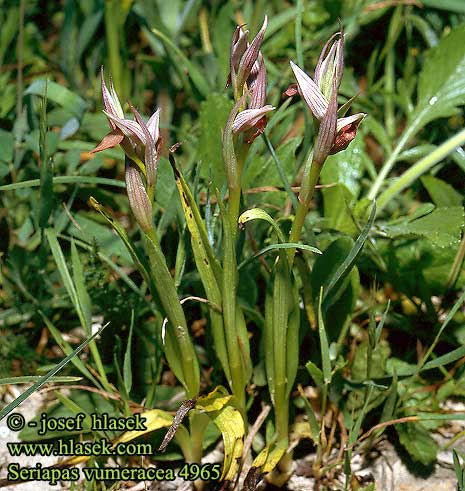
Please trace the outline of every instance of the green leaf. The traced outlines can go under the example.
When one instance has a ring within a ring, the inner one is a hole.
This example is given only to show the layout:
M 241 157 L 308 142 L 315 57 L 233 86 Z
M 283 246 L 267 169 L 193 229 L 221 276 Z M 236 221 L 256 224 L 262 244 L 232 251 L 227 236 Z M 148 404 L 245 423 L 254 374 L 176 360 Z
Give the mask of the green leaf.
M 461 206 L 463 202 L 463 198 L 461 194 L 456 191 L 451 185 L 440 179 L 430 175 L 428 175 L 421 178 L 421 181 L 427 190 L 434 204 L 439 207 L 448 207 Z
M 324 208 L 325 224 L 326 228 L 336 230 L 349 235 L 353 235 L 357 230 L 350 211 L 350 204 L 353 199 L 353 195 L 344 184 L 338 183 L 337 185 L 323 189 Z
M 0 161 L 5 162 L 11 162 L 13 158 L 14 145 L 14 141 L 13 134 L 4 130 L 0 129 Z
M 222 189 L 225 182 L 226 177 L 222 155 L 222 135 L 221 128 L 224 128 L 230 111 L 232 106 L 228 97 L 222 93 L 210 93 L 206 100 L 201 103 L 199 116 L 200 126 L 200 133 L 198 145 L 198 158 L 201 163 L 201 175 L 204 179 L 209 180 L 211 175 L 212 181 L 213 189 Z
M 437 46 L 429 51 L 419 76 L 417 105 L 410 117 L 410 123 L 417 131 L 433 120 L 442 117 L 447 117 L 455 113 L 458 106 L 465 104 L 465 25 L 461 25 L 453 30 L 439 42 Z
M 451 11 L 449 12 L 465 13 L 465 3 L 461 0 L 422 0 L 422 4 L 427 7 L 441 9 Z
M 121 188 L 127 187 L 124 181 L 99 177 L 89 176 L 61 176 L 53 178 L 53 184 L 100 184 Z M 40 179 L 32 179 L 34 180 L 29 180 L 6 185 L 0 186 L 0 191 L 14 190 L 32 187 L 40 187 Z
M 24 392 L 0 411 L 0 421 L 31 395 L 38 390 L 53 377 L 67 364 L 72 360 L 92 341 L 100 334 L 106 326 L 103 326 L 99 331 L 79 345 L 78 347 L 67 356 L 49 372 L 32 386 Z
M 365 170 L 364 161 L 365 156 L 364 149 L 364 143 L 363 134 L 360 132 L 354 140 L 345 151 L 329 156 L 325 163 L 321 172 L 321 183 L 327 185 L 337 183 L 344 184 L 353 197 L 358 197 L 361 186 L 361 178 Z M 374 124 L 374 118 L 365 118 Z M 389 141 L 384 144 L 390 149 Z M 332 188 L 325 188 L 322 193 L 329 190 Z
M 324 382 L 323 377 L 323 373 L 312 361 L 308 361 L 305 365 L 314 382 L 317 387 L 321 389 L 323 386 Z
M 393 238 L 404 237 L 423 237 L 428 239 L 438 246 L 444 248 L 450 247 L 459 243 L 463 224 L 464 213 L 462 206 L 455 206 L 451 207 L 446 207 L 438 208 L 431 213 L 423 217 L 410 221 L 406 221 L 401 224 L 389 226 L 385 229 L 388 235 Z
M 259 219 L 268 222 L 272 227 L 278 238 L 281 243 L 285 243 L 285 238 L 279 226 L 271 216 L 267 212 L 262 209 L 258 208 L 253 208 L 242 213 L 238 220 L 240 225 L 244 224 L 249 221 Z
M 76 289 L 76 295 L 79 309 L 81 313 L 82 319 L 84 322 L 83 326 L 86 330 L 86 334 L 90 334 L 92 319 L 91 302 L 89 294 L 85 285 L 84 274 L 83 267 L 73 239 L 71 245 L 71 258 L 72 262 L 73 278 Z
M 123 373 L 124 385 L 128 394 L 130 393 L 132 386 L 132 352 L 131 354 L 132 346 L 132 340 L 134 325 L 134 309 L 131 312 L 131 321 L 128 338 L 126 350 L 124 357 L 123 368 Z
M 47 84 L 47 99 L 61 106 L 73 114 L 80 120 L 87 105 L 85 101 L 79 96 L 75 94 L 65 87 L 58 84 L 52 81 L 47 81 L 44 79 L 37 79 L 25 90 L 24 94 L 27 95 L 34 94 L 32 95 L 43 96 L 45 92 L 45 87 Z
M 252 256 L 246 259 L 239 264 L 238 271 L 248 264 L 253 260 L 262 255 L 274 250 L 289 249 L 298 249 L 311 252 L 318 254 L 323 254 L 320 250 L 314 247 L 305 244 L 297 243 L 280 243 L 276 244 L 272 244 L 262 249 L 256 253 Z
M 231 481 L 236 476 L 243 447 L 243 440 L 245 432 L 244 422 L 240 412 L 229 404 L 232 397 L 222 386 L 217 386 L 211 393 L 198 398 L 195 410 L 203 411 L 209 415 L 222 434 L 224 445 L 224 465 L 221 480 Z
M 358 256 L 361 251 L 373 224 L 376 214 L 376 205 L 374 201 L 367 223 L 344 260 L 331 276 L 330 276 L 325 280 L 324 284 L 327 285 L 324 294 L 323 299 L 324 301 L 333 287 L 344 280 L 350 272 Z
M 438 448 L 437 444 L 434 439 L 430 436 L 429 431 L 419 424 L 409 423 L 394 425 L 400 440 L 400 442 L 414 460 L 419 462 L 424 465 L 428 465 L 434 462 L 436 459 Z
M 322 369 L 323 379 L 325 384 L 329 384 L 331 381 L 331 362 L 329 350 L 329 345 L 327 336 L 322 314 L 322 308 L 323 290 L 321 287 L 320 291 L 318 309 L 318 330 L 320 342 L 321 355 L 322 361 Z

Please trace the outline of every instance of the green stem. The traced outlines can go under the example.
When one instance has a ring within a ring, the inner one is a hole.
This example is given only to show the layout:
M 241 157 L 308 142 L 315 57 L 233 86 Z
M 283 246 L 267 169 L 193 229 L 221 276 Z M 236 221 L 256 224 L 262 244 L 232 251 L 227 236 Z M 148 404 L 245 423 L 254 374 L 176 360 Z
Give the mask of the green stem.
M 411 167 L 387 189 L 380 196 L 377 203 L 378 212 L 394 197 L 413 182 L 420 176 L 431 169 L 436 164 L 465 143 L 465 128 L 438 147 L 428 155 L 419 160 L 416 164 Z M 392 165 L 401 149 L 401 143 L 406 144 L 403 138 L 389 160 L 385 165 L 392 161 Z M 374 189 L 375 196 L 380 187 Z M 373 187 L 368 197 L 373 195 Z M 378 180 L 381 175 L 380 173 Z
M 465 234 L 464 234 L 461 241 L 459 248 L 457 252 L 448 278 L 447 285 L 448 288 L 452 288 L 454 285 L 460 273 L 465 255 Z
M 249 145 L 244 143 L 240 143 L 237 153 L 237 179 L 233 186 L 229 186 L 229 196 L 228 213 L 230 220 L 233 237 L 236 238 L 237 234 L 239 212 L 240 208 L 241 188 L 241 179 L 246 157 L 249 149 Z
M 172 369 L 180 362 L 182 374 L 177 373 L 178 379 L 182 375 L 182 381 L 185 386 L 188 398 L 192 398 L 198 395 L 200 382 L 199 366 L 193 345 L 188 332 L 187 324 L 182 306 L 179 300 L 172 276 L 169 271 L 154 229 L 153 228 L 145 234 L 148 239 L 148 252 L 151 271 L 158 294 L 168 320 L 165 345 L 168 362 Z M 172 359 L 177 356 L 177 360 Z
M 316 165 L 312 162 L 310 166 L 307 163 L 313 160 L 313 154 L 310 154 L 309 158 L 306 164 L 307 168 L 302 179 L 302 183 L 301 190 L 299 194 L 299 201 L 295 217 L 292 226 L 290 234 L 289 242 L 296 243 L 300 240 L 302 230 L 311 200 L 312 200 L 315 188 L 318 181 L 322 166 L 320 165 Z M 289 267 L 292 268 L 292 266 L 296 250 L 294 249 L 290 249 L 288 255 Z
M 237 264 L 235 250 L 235 236 L 230 227 L 230 221 L 225 216 L 224 225 L 225 230 L 224 237 L 224 255 L 222 292 L 223 296 L 223 317 L 231 380 L 232 382 L 232 390 L 237 399 L 239 407 L 244 417 L 246 413 L 245 406 L 245 396 L 244 389 L 245 385 L 241 355 L 238 337 L 236 317 L 237 297 L 236 293 L 237 287 Z
M 409 140 L 417 130 L 416 124 L 411 124 L 408 128 L 403 134 L 394 150 L 386 161 L 371 188 L 367 196 L 369 200 L 374 200 L 378 194 L 380 189 L 389 173 L 392 169 L 399 155 Z M 378 212 L 380 207 L 378 202 Z
M 116 91 L 123 98 L 123 88 L 122 71 L 120 55 L 120 38 L 119 34 L 120 24 L 119 0 L 105 0 L 105 11 L 104 16 L 106 41 L 109 59 L 110 70 Z

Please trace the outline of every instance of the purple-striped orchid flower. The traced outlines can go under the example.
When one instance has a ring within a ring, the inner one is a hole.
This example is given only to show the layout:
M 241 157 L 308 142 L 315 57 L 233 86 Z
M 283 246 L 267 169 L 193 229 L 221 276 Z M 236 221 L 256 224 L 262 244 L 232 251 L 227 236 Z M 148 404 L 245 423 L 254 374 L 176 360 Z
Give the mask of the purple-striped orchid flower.
M 107 117 L 111 130 L 92 151 L 93 153 L 114 147 L 120 144 L 127 156 L 137 164 L 146 177 L 148 187 L 154 187 L 156 179 L 156 175 L 158 162 L 158 152 L 160 144 L 160 137 L 159 126 L 160 110 L 155 111 L 146 123 L 139 112 L 131 105 L 130 108 L 134 115 L 135 120 L 126 119 L 122 107 L 111 80 L 109 90 L 105 84 L 103 68 L 102 66 L 101 77 L 101 81 L 104 109 L 104 113 Z
M 266 67 L 260 49 L 268 22 L 266 15 L 262 27 L 250 44 L 248 40 L 248 31 L 241 30 L 243 26 L 237 26 L 232 39 L 230 53 L 230 72 L 227 85 L 232 84 L 236 101 L 244 97 L 240 110 L 233 121 L 231 129 L 235 133 L 247 132 L 246 140 L 249 144 L 264 131 L 267 122 L 266 114 L 275 108 L 270 105 L 266 105 Z
M 92 151 L 93 153 L 114 147 L 120 144 L 128 158 L 126 161 L 125 178 L 129 204 L 135 219 L 146 234 L 153 229 L 151 200 L 155 186 L 158 162 L 158 152 L 160 143 L 159 120 L 160 111 L 158 110 L 145 122 L 139 112 L 130 104 L 131 111 L 134 115 L 135 120 L 126 119 L 122 107 L 111 80 L 110 81 L 110 89 L 105 85 L 103 66 L 101 72 L 101 81 L 104 113 L 107 117 L 111 130 Z M 141 174 L 145 175 L 145 183 L 144 181 Z
M 319 130 L 314 149 L 314 162 L 321 165 L 329 155 L 334 154 L 345 149 L 355 137 L 359 125 L 366 115 L 365 113 L 358 113 L 351 116 L 338 118 L 337 93 L 341 83 L 344 64 L 343 54 L 344 44 L 344 35 L 341 27 L 340 32 L 336 33 L 328 40 L 321 53 L 315 72 L 314 80 L 294 63 L 290 62 L 297 84 L 288 88 L 284 95 L 292 96 L 298 91 L 319 124 Z M 352 101 L 339 109 L 345 112 Z

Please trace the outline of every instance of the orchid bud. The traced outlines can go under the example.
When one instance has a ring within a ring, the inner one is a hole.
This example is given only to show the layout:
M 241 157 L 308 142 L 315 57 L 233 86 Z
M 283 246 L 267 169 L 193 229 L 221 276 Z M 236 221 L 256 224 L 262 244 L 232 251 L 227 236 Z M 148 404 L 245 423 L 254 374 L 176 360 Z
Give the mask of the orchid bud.
M 337 90 L 339 89 L 342 78 L 344 63 L 343 48 L 344 50 L 344 35 L 341 26 L 341 30 L 339 33 L 335 33 L 328 41 L 321 52 L 319 60 L 315 70 L 315 80 L 326 99 L 329 99 L 331 93 L 333 81 L 335 81 Z
M 144 185 L 138 169 L 133 166 L 130 162 L 126 161 L 125 177 L 128 197 L 131 210 L 137 222 L 144 232 L 148 232 L 153 228 L 152 215 L 152 207 Z
M 247 48 L 241 58 L 238 69 L 237 76 L 237 86 L 242 88 L 251 73 L 252 69 L 258 58 L 260 51 L 261 44 L 263 43 L 265 31 L 268 23 L 267 17 L 266 15 L 263 24 L 259 32 L 256 36 L 252 42 Z

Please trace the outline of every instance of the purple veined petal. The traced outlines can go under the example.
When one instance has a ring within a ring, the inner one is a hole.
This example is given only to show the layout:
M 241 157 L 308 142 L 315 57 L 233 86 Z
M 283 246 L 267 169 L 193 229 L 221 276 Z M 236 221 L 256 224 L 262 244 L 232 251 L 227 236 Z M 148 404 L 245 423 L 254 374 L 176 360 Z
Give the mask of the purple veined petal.
M 325 62 L 328 58 L 328 54 L 334 46 L 333 40 L 341 33 L 335 32 L 329 39 L 325 44 L 320 54 L 318 62 L 316 66 L 314 76 L 316 84 L 319 82 L 322 69 Z
M 134 146 L 141 145 L 146 146 L 146 139 L 143 130 L 137 122 L 130 120 L 116 117 L 109 113 L 105 111 L 103 111 L 106 116 L 130 139 Z
M 117 117 L 124 118 L 124 113 L 123 111 L 117 95 L 115 91 L 112 82 L 110 92 L 105 84 L 104 73 L 104 69 L 102 65 L 101 70 L 101 87 L 104 107 L 107 112 L 112 114 Z M 111 125 L 112 129 L 116 129 Z
M 313 162 L 317 165 L 322 165 L 328 156 L 336 140 L 337 112 L 337 94 L 336 81 L 333 79 L 333 86 L 331 95 L 327 110 L 321 122 L 314 149 Z
M 328 102 L 321 92 L 317 84 L 302 70 L 294 63 L 290 60 L 290 64 L 296 78 L 300 93 L 303 98 L 315 117 L 319 120 L 321 120 L 327 111 L 328 106 Z
M 235 133 L 241 132 L 254 127 L 257 122 L 267 113 L 275 109 L 272 105 L 267 105 L 260 108 L 254 109 L 247 109 L 241 112 L 236 116 L 232 125 L 232 131 Z
M 266 69 L 264 61 L 262 56 L 260 53 L 259 58 L 259 67 L 258 72 L 255 79 L 249 88 L 251 92 L 251 100 L 249 106 L 250 109 L 257 109 L 262 107 L 265 105 L 266 97 L 266 83 L 267 79 L 266 74 Z
M 124 112 L 121 105 L 115 89 L 113 83 L 111 76 L 110 77 L 110 92 L 112 97 L 115 104 L 117 114 L 120 118 L 124 118 Z
M 158 108 L 152 115 L 147 122 L 147 127 L 155 143 L 159 140 L 160 134 L 159 130 L 160 114 L 160 108 Z
M 130 105 L 131 110 L 133 113 L 137 123 L 138 123 L 144 134 L 146 139 L 146 143 L 144 153 L 144 161 L 146 169 L 147 183 L 150 187 L 155 186 L 157 168 L 158 162 L 158 157 L 156 148 L 156 144 L 148 128 L 148 125 L 144 121 L 137 109 Z
M 240 60 L 248 46 L 248 37 L 249 31 L 247 30 L 243 31 L 241 26 L 237 26 L 236 30 L 234 34 L 232 44 L 231 42 L 230 57 L 230 63 L 231 69 L 237 71 Z
M 250 44 L 240 60 L 237 76 L 237 82 L 239 87 L 242 87 L 245 82 L 249 76 L 254 64 L 258 57 L 260 48 L 262 43 L 263 43 L 265 31 L 267 26 L 268 20 L 266 15 L 263 24 L 260 30 L 256 36 Z
M 338 134 L 341 130 L 341 129 L 350 124 L 357 123 L 359 124 L 366 116 L 366 113 L 358 113 L 347 117 L 339 118 L 337 121 L 337 132 Z
M 235 104 L 230 112 L 223 132 L 222 141 L 222 150 L 229 190 L 230 189 L 239 185 L 238 180 L 237 160 L 234 149 L 233 132 L 232 128 L 236 117 L 240 107 L 245 103 L 246 95 L 242 95 Z

